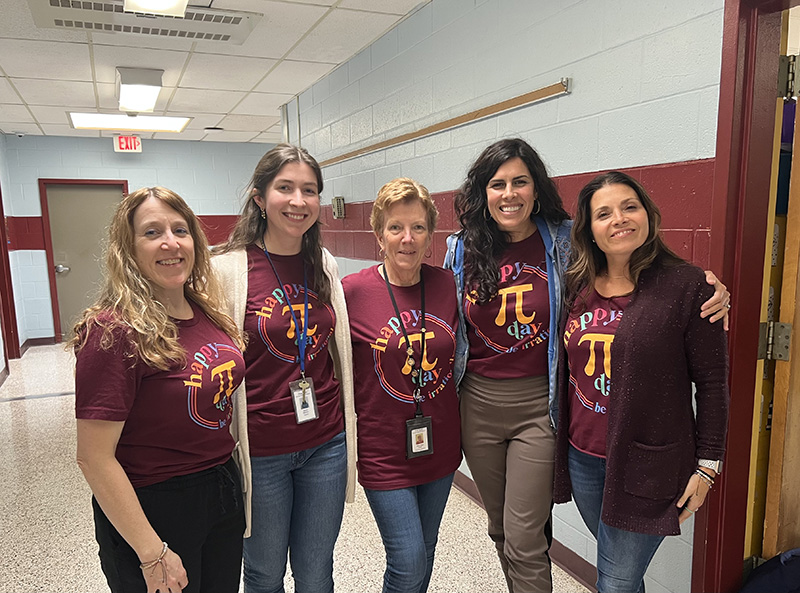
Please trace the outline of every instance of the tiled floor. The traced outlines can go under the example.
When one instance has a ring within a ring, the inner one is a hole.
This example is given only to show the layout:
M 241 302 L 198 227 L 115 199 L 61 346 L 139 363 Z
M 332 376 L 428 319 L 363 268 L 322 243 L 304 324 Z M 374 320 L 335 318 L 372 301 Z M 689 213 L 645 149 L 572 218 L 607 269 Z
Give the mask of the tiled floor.
M 10 375 L 0 388 L 0 438 L 3 444 L 0 468 L 0 593 L 62 592 L 99 593 L 107 590 L 97 557 L 90 509 L 90 492 L 75 463 L 75 439 L 73 365 L 71 356 L 59 346 L 31 348 L 22 359 L 10 362 Z M 491 544 L 485 533 L 486 521 L 482 510 L 455 488 L 451 495 L 442 524 L 434 572 L 429 591 L 433 593 L 503 593 L 505 582 Z M 381 540 L 363 493 L 359 488 L 355 504 L 347 506 L 342 530 L 336 547 L 335 576 L 337 591 L 343 593 L 361 593 L 380 590 L 384 564 Z M 587 590 L 554 565 L 554 592 L 580 593 Z M 292 593 L 291 579 L 287 577 L 287 592 Z

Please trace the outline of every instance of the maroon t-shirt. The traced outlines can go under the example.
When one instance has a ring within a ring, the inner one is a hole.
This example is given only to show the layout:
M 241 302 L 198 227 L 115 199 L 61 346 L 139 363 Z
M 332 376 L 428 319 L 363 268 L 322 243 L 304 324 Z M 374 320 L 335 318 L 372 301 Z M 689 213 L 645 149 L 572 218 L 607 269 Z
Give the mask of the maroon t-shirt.
M 452 373 L 455 350 L 455 331 L 458 323 L 457 300 L 452 272 L 423 264 L 425 284 L 425 354 L 421 361 L 425 384 L 421 390 L 423 415 L 431 417 L 433 454 L 406 459 L 406 421 L 414 417 L 413 390 L 401 322 L 405 327 L 418 359 L 421 347 L 421 319 L 420 284 L 407 287 L 392 286 L 401 320 L 397 318 L 384 280 L 375 266 L 345 277 L 343 281 L 351 328 L 358 435 L 358 473 L 360 483 L 367 489 L 386 490 L 410 487 L 433 481 L 454 472 L 461 460 L 458 401 Z
M 568 400 L 569 404 L 569 440 L 576 449 L 594 456 L 605 458 L 606 438 L 611 388 L 611 346 L 625 308 L 630 301 L 631 295 L 605 298 L 592 289 L 587 295 L 585 306 L 579 297 L 569 315 L 564 336 L 564 343 L 569 362 Z
M 510 244 L 498 261 L 500 272 L 497 297 L 482 305 L 476 303 L 473 295 L 465 293 L 464 304 L 465 319 L 469 325 L 468 334 L 470 350 L 467 371 L 493 379 L 503 379 L 547 375 L 547 344 L 550 309 L 544 244 L 538 232 L 523 241 Z
M 76 418 L 83 419 L 125 422 L 116 450 L 116 456 L 134 487 L 142 487 L 206 469 L 225 462 L 230 458 L 234 445 L 229 429 L 232 416 L 232 393 L 244 378 L 244 361 L 241 353 L 227 334 L 213 324 L 197 306 L 192 304 L 194 315 L 191 320 L 175 320 L 179 330 L 179 340 L 187 353 L 187 362 L 166 372 L 150 367 L 141 358 L 129 356 L 135 350 L 124 327 L 114 328 L 114 345 L 106 351 L 99 345 L 104 330 L 96 325 L 90 329 L 85 346 L 77 353 L 76 376 Z M 102 322 L 113 319 L 110 313 Z
M 328 350 L 335 328 L 335 314 L 331 305 L 320 302 L 316 292 L 309 286 L 308 294 L 309 314 L 306 352 L 305 375 L 313 379 L 319 418 L 301 424 L 297 423 L 289 383 L 300 378 L 300 359 L 297 341 L 304 324 L 304 287 L 302 255 L 285 256 L 270 254 L 289 300 L 289 305 L 264 251 L 252 245 L 248 248 L 248 293 L 244 327 L 249 339 L 245 354 L 246 368 L 245 383 L 247 392 L 250 451 L 252 456 L 268 456 L 300 451 L 323 444 L 344 429 L 339 384 L 334 375 L 334 365 Z M 309 283 L 313 282 L 313 269 L 307 268 L 306 273 Z M 292 308 L 300 328 L 298 332 L 288 307 Z

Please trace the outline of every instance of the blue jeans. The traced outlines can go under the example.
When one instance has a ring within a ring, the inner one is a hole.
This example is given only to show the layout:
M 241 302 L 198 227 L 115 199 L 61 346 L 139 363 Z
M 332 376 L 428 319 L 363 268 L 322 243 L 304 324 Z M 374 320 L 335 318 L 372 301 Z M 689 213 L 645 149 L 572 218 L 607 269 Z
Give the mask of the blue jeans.
M 431 576 L 440 524 L 453 481 L 454 473 L 437 480 L 414 487 L 391 490 L 364 490 L 380 531 L 386 552 L 386 568 L 382 593 L 423 593 L 427 591 Z
M 602 522 L 601 515 L 606 466 L 605 459 L 595 457 L 581 452 L 570 445 L 568 465 L 574 500 L 586 525 L 597 540 L 597 570 L 598 574 L 597 589 L 598 593 L 639 593 L 644 591 L 644 575 L 664 536 L 637 533 L 623 530 L 608 526 Z
M 244 540 L 244 584 L 246 593 L 284 593 L 284 579 L 288 551 L 296 593 L 329 593 L 333 591 L 333 550 L 342 523 L 347 476 L 345 435 L 343 431 L 327 442 L 314 448 L 287 454 L 251 458 L 253 490 L 252 497 L 252 536 Z

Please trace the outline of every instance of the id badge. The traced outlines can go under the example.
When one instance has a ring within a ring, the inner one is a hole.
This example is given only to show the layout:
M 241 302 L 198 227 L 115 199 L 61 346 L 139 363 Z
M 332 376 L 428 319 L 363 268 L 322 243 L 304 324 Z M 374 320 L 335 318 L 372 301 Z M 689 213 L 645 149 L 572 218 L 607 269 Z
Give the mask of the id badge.
M 432 421 L 430 416 L 418 416 L 406 421 L 407 429 L 407 459 L 433 454 L 432 433 Z
M 319 418 L 313 383 L 313 379 L 309 378 L 302 378 L 289 383 L 290 392 L 293 400 L 297 424 L 301 424 Z

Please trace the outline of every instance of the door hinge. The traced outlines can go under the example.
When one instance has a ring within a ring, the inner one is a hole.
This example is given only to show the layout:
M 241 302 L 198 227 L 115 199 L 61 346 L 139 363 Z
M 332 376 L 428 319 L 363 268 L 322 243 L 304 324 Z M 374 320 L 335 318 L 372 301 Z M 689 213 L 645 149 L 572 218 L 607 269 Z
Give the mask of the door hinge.
M 761 322 L 759 326 L 758 359 L 789 361 L 792 325 L 788 323 L 770 322 Z
M 779 68 L 777 94 L 778 97 L 790 98 L 794 96 L 795 92 L 795 78 L 796 56 L 792 55 L 788 56 L 779 56 Z

